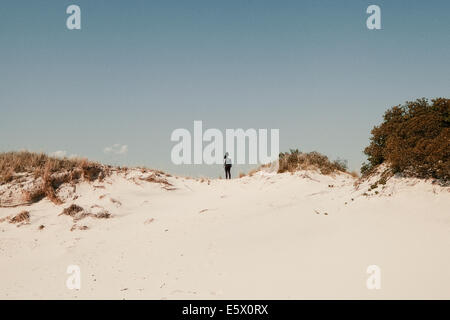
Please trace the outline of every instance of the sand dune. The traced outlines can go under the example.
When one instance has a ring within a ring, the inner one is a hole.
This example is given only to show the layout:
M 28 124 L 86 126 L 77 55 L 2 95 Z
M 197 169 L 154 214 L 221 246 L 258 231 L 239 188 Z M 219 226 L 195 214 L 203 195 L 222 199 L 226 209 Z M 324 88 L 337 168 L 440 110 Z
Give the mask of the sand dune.
M 137 169 L 126 172 L 116 172 L 101 182 L 82 182 L 73 187 L 60 188 L 59 194 L 66 202 L 58 206 L 46 199 L 29 206 L 0 208 L 0 283 L 0 297 L 4 299 L 71 299 L 75 298 L 92 299 L 258 299 L 353 298 L 367 299 L 394 298 L 450 298 L 450 194 L 448 189 L 421 180 L 392 178 L 385 185 L 369 191 L 372 181 L 367 181 L 355 189 L 355 179 L 347 174 L 325 176 L 313 171 L 279 174 L 263 171 L 240 179 L 226 180 L 191 179 L 180 177 L 150 175 Z M 70 290 L 66 287 L 67 265 L 79 265 L 81 272 L 81 290 Z M 381 290 L 369 290 L 366 286 L 368 265 L 378 265 L 381 269 Z M 9 219 L 23 210 L 29 211 L 29 221 L 9 223 Z M 73 203 L 83 210 L 73 214 L 60 214 Z

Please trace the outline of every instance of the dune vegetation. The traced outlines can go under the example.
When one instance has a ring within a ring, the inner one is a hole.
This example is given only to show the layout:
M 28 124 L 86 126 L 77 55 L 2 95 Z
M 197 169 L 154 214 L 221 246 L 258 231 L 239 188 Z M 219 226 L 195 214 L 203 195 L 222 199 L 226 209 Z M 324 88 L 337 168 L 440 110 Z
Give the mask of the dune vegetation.
M 328 157 L 317 152 L 303 153 L 296 149 L 292 149 L 288 152 L 280 153 L 279 158 L 279 166 L 278 173 L 289 172 L 293 172 L 299 170 L 303 170 L 318 169 L 321 173 L 326 175 L 335 172 L 347 172 L 347 166 L 345 162 L 341 160 L 330 161 Z
M 410 177 L 438 179 L 445 182 L 449 181 L 450 175 L 450 99 L 440 98 L 434 99 L 430 102 L 424 98 L 411 102 L 407 102 L 403 105 L 395 106 L 385 112 L 382 123 L 374 127 L 371 133 L 370 144 L 364 150 L 369 162 L 362 165 L 361 172 L 364 176 L 371 174 L 380 164 L 387 164 L 393 175 L 397 173 Z

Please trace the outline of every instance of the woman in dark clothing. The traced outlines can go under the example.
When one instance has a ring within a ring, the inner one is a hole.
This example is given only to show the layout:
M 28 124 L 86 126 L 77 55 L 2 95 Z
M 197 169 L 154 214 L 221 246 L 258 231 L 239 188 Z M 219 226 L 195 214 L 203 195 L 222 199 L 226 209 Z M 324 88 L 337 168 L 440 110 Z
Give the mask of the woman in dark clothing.
M 231 172 L 232 162 L 230 157 L 229 159 L 229 155 L 227 151 L 224 157 L 224 164 L 226 179 L 231 179 Z

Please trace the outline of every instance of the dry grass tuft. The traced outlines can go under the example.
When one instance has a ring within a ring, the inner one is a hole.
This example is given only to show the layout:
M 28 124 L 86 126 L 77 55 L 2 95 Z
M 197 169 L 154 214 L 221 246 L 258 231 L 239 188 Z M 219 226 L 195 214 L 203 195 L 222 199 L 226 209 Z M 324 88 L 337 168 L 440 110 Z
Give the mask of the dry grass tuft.
M 23 211 L 21 212 L 10 219 L 9 218 L 9 223 L 15 223 L 13 224 L 20 223 L 28 223 L 30 219 L 30 215 L 28 211 Z
M 84 210 L 82 207 L 75 204 L 71 204 L 67 209 L 66 207 L 60 215 L 67 215 L 73 217 L 74 217 L 81 212 L 85 211 Z
M 112 215 L 106 210 L 102 210 L 95 214 L 94 213 L 86 212 L 82 207 L 75 204 L 72 204 L 72 205 L 65 209 L 63 211 L 60 215 L 66 215 L 72 217 L 74 222 L 89 217 L 101 219 L 107 219 L 111 218 Z M 94 207 L 100 207 L 98 206 L 91 206 Z

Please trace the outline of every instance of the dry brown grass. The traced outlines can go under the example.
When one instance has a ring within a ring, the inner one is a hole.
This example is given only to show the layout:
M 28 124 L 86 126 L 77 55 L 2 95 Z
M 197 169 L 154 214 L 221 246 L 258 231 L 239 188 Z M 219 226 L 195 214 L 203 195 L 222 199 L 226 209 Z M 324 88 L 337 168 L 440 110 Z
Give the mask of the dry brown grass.
M 63 159 L 51 157 L 43 153 L 36 153 L 25 151 L 21 151 L 15 152 L 0 153 L 0 183 L 2 184 L 13 180 L 17 174 L 24 173 L 33 173 L 36 178 L 43 176 L 49 176 L 55 173 L 67 173 L 67 177 L 63 178 L 78 179 L 82 177 L 86 180 L 93 181 L 100 179 L 105 176 L 105 168 L 100 165 L 100 164 L 83 159 L 78 158 L 70 159 L 65 158 Z
M 242 172 L 239 173 L 239 178 L 242 178 L 246 176 L 246 174 Z
M 79 166 L 79 161 L 75 160 L 53 158 L 41 153 L 35 153 L 24 151 L 18 152 L 9 152 L 0 154 L 0 182 L 4 183 L 12 180 L 12 175 L 20 173 L 37 173 L 39 177 L 46 167 L 53 171 L 71 170 Z
M 318 169 L 321 173 L 326 175 L 335 172 L 347 172 L 346 165 L 340 161 L 330 161 L 327 156 L 321 154 L 317 152 L 303 153 L 298 150 L 290 150 L 290 152 L 280 153 L 279 160 L 279 166 L 278 173 L 289 172 L 294 172 L 298 170 Z
M 14 152 L 0 153 L 0 184 L 8 183 L 20 178 L 20 174 L 31 174 L 35 179 L 42 178 L 41 184 L 37 186 L 30 191 L 24 191 L 23 200 L 28 203 L 36 202 L 46 197 L 57 205 L 63 203 L 57 196 L 55 191 L 62 183 L 73 183 L 82 178 L 87 181 L 101 180 L 110 173 L 108 167 L 104 167 L 97 163 L 91 162 L 85 159 L 61 159 L 48 156 L 42 153 L 34 153 L 26 151 Z

